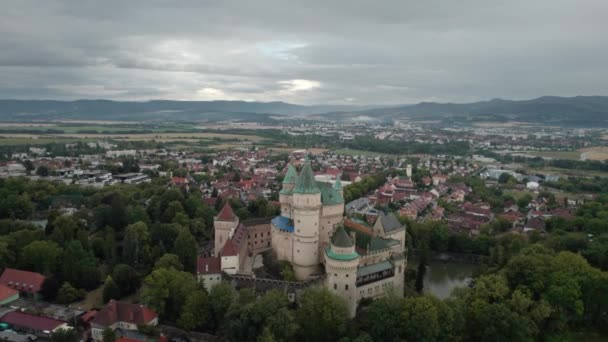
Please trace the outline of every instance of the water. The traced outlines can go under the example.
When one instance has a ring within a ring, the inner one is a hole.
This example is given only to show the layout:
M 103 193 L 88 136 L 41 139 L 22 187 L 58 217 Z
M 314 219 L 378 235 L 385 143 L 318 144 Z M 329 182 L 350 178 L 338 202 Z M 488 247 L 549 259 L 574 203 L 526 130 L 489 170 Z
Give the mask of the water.
M 478 269 L 479 265 L 453 262 L 429 261 L 428 263 L 424 281 L 424 291 L 443 299 L 449 297 L 453 289 L 457 287 L 464 287 L 468 285 L 468 281 L 472 278 L 474 271 Z M 419 261 L 415 260 L 410 260 L 411 264 L 417 266 Z

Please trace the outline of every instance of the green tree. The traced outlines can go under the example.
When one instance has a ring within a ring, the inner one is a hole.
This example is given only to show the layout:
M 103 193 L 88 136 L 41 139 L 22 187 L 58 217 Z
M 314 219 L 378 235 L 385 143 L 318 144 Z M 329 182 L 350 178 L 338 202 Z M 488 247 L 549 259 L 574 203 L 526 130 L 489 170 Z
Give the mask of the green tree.
M 172 268 L 179 271 L 183 271 L 184 269 L 183 265 L 182 265 L 178 256 L 174 254 L 166 253 L 163 256 L 157 260 L 154 267 L 155 269 L 162 268 Z
M 78 334 L 76 330 L 72 328 L 62 328 L 64 329 L 59 329 L 54 331 L 50 336 L 50 342 L 77 342 L 80 340 Z
M 153 271 L 149 276 L 145 278 L 144 284 L 145 286 L 142 292 L 141 297 L 143 302 L 158 313 L 163 318 L 169 321 L 177 321 L 185 303 L 188 295 L 196 289 L 198 285 L 193 275 L 189 273 L 178 271 L 172 268 L 160 268 Z
M 83 298 L 86 294 L 84 291 L 74 288 L 70 283 L 66 282 L 61 286 L 57 295 L 57 302 L 61 304 L 66 304 L 74 302 Z
M 300 325 L 299 336 L 302 340 L 313 341 L 334 341 L 338 340 L 346 334 L 348 328 L 349 318 L 349 311 L 346 302 L 341 298 L 332 293 L 327 289 L 323 287 L 314 287 L 303 290 L 300 300 L 300 305 L 296 312 L 297 321 Z
M 209 296 L 210 316 L 209 327 L 210 325 L 210 330 L 214 332 L 218 330 L 225 321 L 225 317 L 231 305 L 236 297 L 236 293 L 230 284 L 223 282 L 212 287 Z
M 112 279 L 116 286 L 120 289 L 120 293 L 122 296 L 129 295 L 136 292 L 139 288 L 141 284 L 141 280 L 136 270 L 132 267 L 128 265 L 124 264 L 117 264 L 112 271 Z
M 147 225 L 143 222 L 137 222 L 126 227 L 123 243 L 123 259 L 125 263 L 136 266 L 147 266 L 150 261 L 150 237 Z
M 110 328 L 106 328 L 103 332 L 103 342 L 115 342 L 117 338 L 116 333 Z
M 114 281 L 111 276 L 108 276 L 105 281 L 103 291 L 102 297 L 103 299 L 103 303 L 107 303 L 109 301 L 113 299 L 118 300 L 116 299 L 120 299 L 121 295 L 121 290 L 118 286 Z
M 100 276 L 95 259 L 90 251 L 86 251 L 78 240 L 74 240 L 67 243 L 62 260 L 62 268 L 61 273 L 64 280 L 69 282 L 75 286 L 80 288 L 93 289 L 97 287 L 100 281 Z
M 178 256 L 185 270 L 189 272 L 194 272 L 196 268 L 197 258 L 197 246 L 195 238 L 192 235 L 187 229 L 182 228 L 179 233 L 175 241 L 174 250 L 174 254 Z
M 50 175 L 50 171 L 49 171 L 48 167 L 44 166 L 45 165 L 41 165 L 37 168 L 36 172 L 36 176 L 37 175 L 41 177 L 47 177 Z
M 204 289 L 198 289 L 188 294 L 188 295 L 180 316 L 179 325 L 185 329 L 190 330 L 201 330 L 206 328 L 209 311 L 209 302 L 207 294 Z
M 39 240 L 40 241 L 34 241 L 23 248 L 21 259 L 21 266 L 22 268 L 47 275 L 57 272 L 59 265 L 60 258 L 62 257 L 63 251 L 55 242 Z

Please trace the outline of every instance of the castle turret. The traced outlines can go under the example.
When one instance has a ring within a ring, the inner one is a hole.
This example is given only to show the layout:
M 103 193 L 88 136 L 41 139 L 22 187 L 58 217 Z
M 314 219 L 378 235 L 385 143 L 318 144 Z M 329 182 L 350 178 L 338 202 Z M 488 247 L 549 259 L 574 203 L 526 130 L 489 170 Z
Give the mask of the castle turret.
M 292 163 L 288 164 L 288 169 L 282 184 L 282 188 L 279 194 L 279 201 L 281 205 L 281 215 L 288 218 L 292 218 L 292 196 L 295 185 L 298 175 L 296 170 Z
M 303 280 L 307 278 L 318 270 L 319 260 L 318 250 L 319 240 L 319 224 L 321 208 L 321 192 L 315 180 L 310 163 L 307 159 L 304 163 L 302 170 L 297 180 L 293 190 L 292 207 L 294 225 L 293 248 L 293 263 L 295 275 L 298 280 Z
M 325 263 L 327 276 L 326 281 L 326 285 L 328 288 L 346 301 L 348 305 L 351 317 L 355 317 L 357 305 L 357 290 L 356 286 L 357 270 L 360 259 L 359 255 L 355 250 L 355 244 L 341 225 L 335 232 L 332 238 L 331 245 L 325 249 Z
M 343 198 L 343 187 L 341 183 L 340 178 L 338 177 L 335 182 L 333 186 L 333 189 L 340 193 L 340 194 Z
M 239 218 L 235 214 L 229 203 L 226 203 L 223 207 L 219 213 L 214 219 L 214 233 L 215 237 L 214 252 L 214 256 L 218 256 L 219 252 L 221 251 L 225 244 L 230 238 L 230 236 L 234 231 L 237 227 L 239 223 Z

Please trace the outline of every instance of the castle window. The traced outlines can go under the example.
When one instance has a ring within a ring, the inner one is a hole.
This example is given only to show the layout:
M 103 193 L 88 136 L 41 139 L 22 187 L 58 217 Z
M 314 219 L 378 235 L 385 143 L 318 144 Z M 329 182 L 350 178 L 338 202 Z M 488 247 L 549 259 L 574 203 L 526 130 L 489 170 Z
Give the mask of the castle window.
M 334 283 L 334 290 L 337 290 L 337 285 L 338 284 Z
M 347 274 L 344 276 L 348 278 L 349 276 L 349 274 Z
M 348 290 L 349 288 L 348 284 L 345 285 L 345 290 Z
M 336 272 L 334 275 L 336 278 L 338 276 Z

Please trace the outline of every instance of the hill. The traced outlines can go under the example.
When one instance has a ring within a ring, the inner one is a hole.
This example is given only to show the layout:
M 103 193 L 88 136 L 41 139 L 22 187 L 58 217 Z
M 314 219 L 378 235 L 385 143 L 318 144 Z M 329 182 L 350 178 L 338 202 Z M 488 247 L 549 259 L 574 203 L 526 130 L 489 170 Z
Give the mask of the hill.
M 520 101 L 497 99 L 471 103 L 445 103 L 425 102 L 417 104 L 352 112 L 333 113 L 332 117 L 346 120 L 361 117 L 370 117 L 378 119 L 390 119 L 409 118 L 413 120 L 443 120 L 471 122 L 484 121 L 521 121 L 525 122 L 551 124 L 563 126 L 608 126 L 608 97 L 602 96 L 587 96 L 565 97 L 546 96 L 534 99 Z

